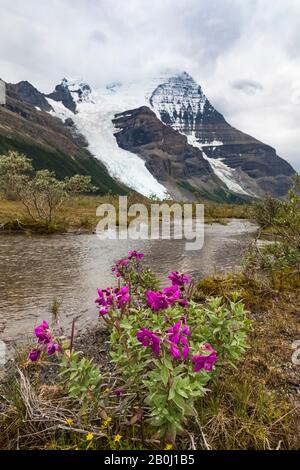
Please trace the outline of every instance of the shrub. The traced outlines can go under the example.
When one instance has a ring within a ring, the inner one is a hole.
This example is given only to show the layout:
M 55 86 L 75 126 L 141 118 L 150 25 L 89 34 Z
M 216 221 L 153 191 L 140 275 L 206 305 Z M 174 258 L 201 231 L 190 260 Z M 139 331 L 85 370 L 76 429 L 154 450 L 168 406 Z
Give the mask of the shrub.
M 245 259 L 246 270 L 250 272 L 263 272 L 271 278 L 274 277 L 274 273 L 279 271 L 283 274 L 289 272 L 293 272 L 299 275 L 300 269 L 300 198 L 298 193 L 299 187 L 299 177 L 296 177 L 292 188 L 289 192 L 286 200 L 277 200 L 268 198 L 254 205 L 252 209 L 252 217 L 257 224 L 261 227 L 260 235 L 262 230 L 270 232 L 274 243 L 259 245 L 256 240 L 249 250 Z
M 111 356 L 122 379 L 124 390 L 134 390 L 138 397 L 139 407 L 145 409 L 150 408 L 150 424 L 158 428 L 157 434 L 165 440 L 175 442 L 177 432 L 183 432 L 188 416 L 196 415 L 195 406 L 196 400 L 206 394 L 206 384 L 217 375 L 220 368 L 227 364 L 233 364 L 242 357 L 247 347 L 246 338 L 250 325 L 243 304 L 236 299 L 226 306 L 221 297 L 214 299 L 205 307 L 197 304 L 191 300 L 190 277 L 174 271 L 169 277 L 171 286 L 159 291 L 140 289 L 127 285 L 97 291 L 99 296 L 96 302 L 99 306 L 99 315 L 111 329 Z M 120 279 L 127 280 L 129 271 L 132 278 L 143 278 L 145 272 L 141 266 L 143 255 L 132 251 L 128 258 L 118 262 L 116 271 L 120 284 Z
M 81 403 L 85 410 L 87 401 L 93 401 L 102 411 L 108 409 L 122 425 L 128 424 L 128 415 L 133 423 L 146 417 L 149 429 L 164 442 L 175 444 L 177 434 L 186 432 L 190 417 L 197 418 L 197 401 L 208 392 L 207 386 L 210 381 L 216 381 L 219 373 L 225 366 L 234 365 L 241 359 L 247 348 L 246 338 L 251 326 L 244 307 L 235 294 L 229 304 L 220 297 L 212 299 L 205 305 L 200 305 L 192 300 L 192 284 L 189 276 L 175 271 L 169 275 L 170 286 L 158 291 L 158 283 L 153 273 L 143 266 L 143 254 L 132 250 L 127 258 L 118 261 L 113 268 L 118 280 L 118 287 L 99 289 L 96 301 L 99 311 L 99 316 L 109 329 L 111 363 L 108 371 L 104 364 L 102 372 L 91 360 L 71 351 L 71 347 L 55 336 L 45 321 L 34 330 L 39 343 L 30 353 L 30 361 L 39 362 L 45 353 L 63 355 L 60 375 L 68 395 Z
M 90 360 L 84 357 L 78 352 L 74 352 L 69 355 L 65 354 L 60 364 L 61 371 L 60 374 L 67 390 L 68 395 L 72 398 L 76 398 L 83 402 L 99 395 L 99 389 L 102 379 L 101 373 L 98 367 L 94 364 L 93 360 Z
M 16 199 L 21 201 L 31 221 L 51 225 L 58 210 L 70 194 L 76 194 L 84 192 L 92 192 L 98 189 L 91 185 L 91 177 L 87 176 L 75 175 L 62 181 L 57 179 L 54 172 L 47 170 L 34 171 L 31 160 L 25 156 L 16 152 L 11 151 L 6 155 L 0 155 L 0 192 L 6 197 L 12 198 L 12 193 Z

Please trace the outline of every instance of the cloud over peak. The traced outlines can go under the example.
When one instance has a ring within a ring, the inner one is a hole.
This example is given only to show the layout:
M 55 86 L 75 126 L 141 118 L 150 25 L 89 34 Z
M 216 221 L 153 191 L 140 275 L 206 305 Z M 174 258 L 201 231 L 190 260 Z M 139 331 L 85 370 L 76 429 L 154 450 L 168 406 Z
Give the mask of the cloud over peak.
M 15 82 L 27 79 L 44 92 L 50 92 L 62 76 L 82 76 L 94 88 L 112 82 L 144 77 L 158 72 L 166 67 L 189 72 L 201 85 L 212 103 L 224 113 L 227 121 L 277 148 L 278 153 L 300 169 L 300 135 L 299 131 L 300 113 L 300 2 L 296 0 L 211 0 L 186 0 L 182 2 L 171 0 L 126 0 L 53 0 L 47 3 L 36 0 L 1 0 L 0 59 L 0 76 L 7 81 Z

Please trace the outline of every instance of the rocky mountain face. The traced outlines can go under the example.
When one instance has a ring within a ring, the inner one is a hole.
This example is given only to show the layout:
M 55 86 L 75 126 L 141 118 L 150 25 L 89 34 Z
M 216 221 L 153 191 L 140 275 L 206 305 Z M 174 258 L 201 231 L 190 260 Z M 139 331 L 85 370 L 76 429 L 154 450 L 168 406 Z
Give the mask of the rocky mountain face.
M 165 186 L 171 196 L 178 198 L 203 196 L 218 200 L 246 199 L 250 197 L 259 197 L 269 194 L 280 197 L 287 193 L 294 171 L 291 165 L 277 155 L 275 149 L 232 127 L 213 106 L 205 95 L 202 89 L 191 76 L 185 72 L 173 75 L 163 76 L 157 80 L 150 80 L 145 84 L 136 83 L 130 86 L 119 84 L 96 92 L 94 97 L 89 88 L 83 99 L 80 94 L 73 96 L 73 101 L 77 100 L 76 109 L 79 114 L 83 111 L 88 112 L 88 108 L 81 107 L 81 101 L 88 101 L 94 105 L 89 108 L 91 112 L 97 107 L 102 126 L 104 117 L 112 119 L 117 131 L 115 135 L 119 147 L 140 157 L 146 162 L 146 167 L 155 178 Z M 71 83 L 69 87 L 74 90 L 75 86 Z M 93 136 L 89 135 L 88 141 L 93 140 Z M 102 114 L 98 109 L 103 106 Z M 118 175 L 122 179 L 122 174 Z
M 21 82 L 15 85 L 6 84 L 6 106 L 0 106 L 0 155 L 12 149 L 25 154 L 33 160 L 34 168 L 39 169 L 47 168 L 54 171 L 58 177 L 62 178 L 76 174 L 91 175 L 94 183 L 99 189 L 100 193 L 112 192 L 125 194 L 128 189 L 111 178 L 103 164 L 91 155 L 87 148 L 87 141 L 76 129 L 72 120 L 62 121 L 49 113 L 52 109 L 44 95 L 27 82 Z
M 8 86 L 8 92 L 9 96 L 13 97 L 31 105 L 41 110 L 49 112 L 52 109 L 44 95 L 41 93 L 32 85 L 27 81 L 22 81 L 16 84 Z
M 285 195 L 290 185 L 290 178 L 294 173 L 293 168 L 284 160 L 277 155 L 275 149 L 234 128 L 227 123 L 225 119 L 211 104 L 204 94 L 200 86 L 185 72 L 174 77 L 171 77 L 155 89 L 150 99 L 150 104 L 164 123 L 186 135 L 191 143 L 200 149 L 214 166 L 214 160 L 219 160 L 235 172 L 241 185 L 245 179 L 244 189 L 251 194 L 259 196 L 268 193 L 278 196 Z
M 204 125 L 209 126 L 214 126 L 227 124 L 224 117 L 214 109 L 204 94 L 200 86 L 185 71 L 184 73 L 169 78 L 163 83 L 158 86 L 153 92 L 149 100 L 152 107 L 159 115 L 161 119 L 164 123 L 185 134 L 190 134 L 197 131 L 197 137 L 206 138 L 205 134 L 201 132 Z
M 154 112 L 144 105 L 143 107 L 117 114 L 113 122 L 118 131 L 115 136 L 120 147 L 138 155 L 145 160 L 146 166 L 158 181 L 165 186 L 175 199 L 184 197 L 191 198 L 191 193 L 222 194 L 225 199 L 227 188 L 214 173 L 208 161 L 203 158 L 202 153 L 199 149 L 188 144 L 187 137 L 166 125 L 158 118 Z
M 75 80 L 68 80 L 65 78 L 57 85 L 53 93 L 46 95 L 46 97 L 61 103 L 68 109 L 74 113 L 76 112 L 77 103 L 87 100 L 91 93 L 91 89 L 89 85 L 81 81 Z
M 40 92 L 28 82 L 21 82 L 15 85 L 8 85 L 8 105 L 0 110 L 0 149 L 10 146 L 16 148 L 20 139 L 25 150 L 36 158 L 36 164 L 41 167 L 56 167 L 57 173 L 69 173 L 78 165 L 99 180 L 105 178 L 104 188 L 108 187 L 121 192 L 125 185 L 147 196 L 155 194 L 161 197 L 168 195 L 176 199 L 196 199 L 203 197 L 218 201 L 239 201 L 268 194 L 281 197 L 287 193 L 294 170 L 288 163 L 277 155 L 275 149 L 232 127 L 210 102 L 201 87 L 185 72 L 127 84 L 112 84 L 94 91 L 84 81 L 63 79 L 51 94 L 46 95 Z M 37 147 L 42 146 L 45 157 L 37 156 Z

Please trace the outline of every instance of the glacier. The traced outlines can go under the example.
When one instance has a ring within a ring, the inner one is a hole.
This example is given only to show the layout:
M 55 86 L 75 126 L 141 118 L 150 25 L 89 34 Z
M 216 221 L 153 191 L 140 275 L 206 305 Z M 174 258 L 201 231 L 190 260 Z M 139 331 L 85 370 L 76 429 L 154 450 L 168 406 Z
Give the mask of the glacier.
M 222 161 L 222 159 L 214 159 L 207 156 L 205 152 L 205 146 L 210 146 L 215 147 L 223 144 L 223 142 L 214 140 L 216 141 L 209 142 L 199 143 L 193 133 L 187 136 L 189 144 L 200 149 L 204 158 L 208 161 L 214 172 L 222 181 L 226 184 L 227 188 L 236 193 L 245 195 L 249 196 L 253 195 L 250 192 L 245 190 L 241 185 L 236 170 L 231 168 Z
M 168 198 L 167 189 L 155 179 L 145 165 L 144 161 L 137 155 L 119 147 L 115 135 L 119 131 L 114 126 L 112 122 L 116 114 L 123 113 L 130 114 L 130 110 L 145 106 L 150 107 L 161 121 L 164 112 L 173 117 L 168 124 L 187 137 L 189 144 L 200 149 L 204 157 L 209 163 L 213 171 L 229 190 L 239 194 L 254 195 L 242 187 L 239 176 L 235 170 L 231 168 L 219 159 L 214 159 L 207 156 L 205 152 L 205 146 L 215 147 L 224 143 L 216 140 L 209 142 L 200 142 L 196 139 L 193 128 L 196 117 L 204 113 L 204 107 L 210 105 L 202 89 L 189 74 L 185 72 L 173 74 L 167 71 L 148 79 L 136 80 L 124 84 L 116 82 L 92 91 L 90 86 L 82 80 L 72 79 L 63 79 L 61 84 L 68 89 L 76 106 L 75 115 L 61 103 L 48 98 L 49 103 L 53 109 L 51 113 L 63 120 L 71 117 L 77 129 L 87 139 L 89 151 L 105 165 L 111 176 L 127 186 L 148 197 L 153 195 L 161 199 Z M 191 118 L 190 129 L 184 131 L 180 118 L 180 113 L 183 109 L 190 113 Z
M 72 80 L 64 85 L 69 87 L 72 97 L 78 107 L 75 115 L 61 103 L 48 98 L 49 103 L 54 110 L 49 112 L 64 121 L 68 118 L 72 119 L 77 129 L 87 139 L 89 151 L 105 165 L 111 176 L 127 186 L 148 197 L 155 196 L 161 199 L 166 199 L 168 195 L 166 188 L 155 179 L 146 167 L 144 161 L 136 155 L 119 147 L 114 135 L 117 131 L 112 122 L 116 114 L 142 105 L 147 102 L 147 94 L 141 85 L 139 87 L 133 86 L 137 93 L 132 93 L 129 87 L 121 87 L 116 94 L 116 87 L 105 87 L 94 92 L 78 96 L 78 89 L 84 82 Z

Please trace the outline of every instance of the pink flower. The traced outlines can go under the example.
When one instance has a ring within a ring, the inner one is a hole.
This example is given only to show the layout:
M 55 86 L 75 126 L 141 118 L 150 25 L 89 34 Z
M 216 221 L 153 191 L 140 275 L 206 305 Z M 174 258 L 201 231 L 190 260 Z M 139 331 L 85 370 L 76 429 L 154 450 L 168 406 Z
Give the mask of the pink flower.
M 129 255 L 128 259 L 130 260 L 135 258 L 135 259 L 139 260 L 143 259 L 145 255 L 143 254 L 145 253 L 140 253 L 135 250 L 134 251 L 130 251 L 129 254 Z
M 181 287 L 190 282 L 190 276 L 178 272 L 178 271 L 176 272 L 172 272 L 169 276 L 168 278 L 171 280 L 173 285 L 181 286 Z
M 180 339 L 180 333 L 179 333 L 181 326 L 181 322 L 177 322 L 173 327 L 168 330 L 168 332 L 170 335 L 169 337 L 170 341 L 176 344 L 178 344 Z
M 129 286 L 125 285 L 127 286 L 123 286 L 120 290 L 121 291 L 119 291 L 121 295 L 124 295 L 129 293 Z
M 46 344 L 50 343 L 51 339 L 51 332 L 49 328 L 49 324 L 45 321 L 43 321 L 42 324 L 35 328 L 35 334 L 38 339 L 40 344 Z
M 192 360 L 195 364 L 194 372 L 198 372 L 203 369 L 209 372 L 213 371 L 215 364 L 216 363 L 218 359 L 218 355 L 216 350 L 208 343 L 206 343 L 203 347 L 203 353 L 205 354 L 193 356 Z
M 171 345 L 171 353 L 175 359 L 180 359 L 182 354 L 185 361 L 188 357 L 189 353 L 189 345 L 187 337 L 190 337 L 191 333 L 190 328 L 186 325 L 182 325 L 182 321 L 178 321 L 173 327 L 168 330 L 169 337 L 169 341 Z M 182 348 L 182 353 L 180 348 L 180 347 Z
M 168 300 L 169 304 L 169 305 L 173 306 L 177 300 L 183 299 L 182 298 L 182 293 L 177 285 L 173 285 L 173 286 L 165 288 L 164 291 L 164 293 Z
M 174 359 L 180 359 L 181 357 L 181 352 L 179 348 L 175 343 L 171 343 L 171 347 L 170 350 L 172 355 Z
M 120 289 L 117 289 L 115 290 L 118 307 L 121 308 L 126 304 L 130 302 L 131 301 L 131 297 L 129 294 L 129 286 L 124 286 Z
M 111 309 L 118 308 L 122 308 L 131 301 L 131 297 L 129 294 L 129 286 L 124 286 L 121 288 L 116 288 L 98 289 L 98 298 L 94 301 L 101 307 L 99 311 L 100 316 L 107 315 Z
M 189 337 L 191 336 L 191 330 L 187 325 L 183 325 L 181 332 L 182 330 L 182 334 L 183 334 Z
M 36 348 L 37 349 L 34 349 L 30 352 L 29 357 L 30 361 L 35 362 L 37 362 L 39 359 L 41 355 L 41 350 Z
M 137 339 L 146 347 L 151 347 L 154 354 L 158 356 L 160 355 L 161 349 L 160 338 L 155 333 L 150 330 L 146 328 L 142 328 L 137 334 Z
M 107 307 L 102 307 L 99 311 L 99 315 L 102 316 L 104 316 L 108 314 L 109 312 L 109 308 Z
M 183 347 L 183 357 L 185 360 L 187 359 L 189 355 L 189 351 L 190 349 L 188 341 L 186 337 L 182 336 L 181 335 L 180 342 Z
M 155 311 L 164 310 L 168 308 L 169 306 L 173 307 L 177 301 L 180 304 L 185 306 L 187 303 L 183 297 L 183 294 L 177 285 L 175 285 L 166 288 L 162 291 L 147 291 L 146 296 L 147 294 L 148 305 Z
M 157 292 L 151 291 L 147 291 L 146 296 L 147 294 L 148 304 L 152 310 L 157 311 L 167 309 L 169 305 L 168 299 L 166 297 L 163 292 L 159 291 Z
M 59 349 L 60 348 L 59 344 L 56 344 L 52 342 L 50 343 L 49 343 L 47 351 L 50 356 L 55 354 Z
M 130 263 L 130 260 L 126 258 L 125 259 L 121 259 L 116 262 L 115 266 L 113 266 L 112 271 L 113 272 L 117 274 L 115 275 L 119 278 L 120 277 L 124 277 L 126 270 Z
M 124 305 L 129 303 L 131 299 L 130 295 L 126 294 L 127 295 L 120 296 L 118 300 L 118 305 L 119 307 L 123 307 Z
M 29 355 L 29 359 L 33 362 L 37 362 L 39 359 L 43 350 L 47 350 L 48 355 L 50 356 L 56 353 L 60 349 L 61 345 L 57 343 L 54 343 L 52 332 L 49 327 L 49 324 L 44 320 L 40 325 L 35 328 L 35 334 L 38 339 L 39 346 L 31 351 Z

